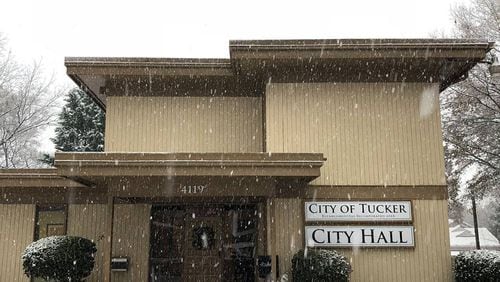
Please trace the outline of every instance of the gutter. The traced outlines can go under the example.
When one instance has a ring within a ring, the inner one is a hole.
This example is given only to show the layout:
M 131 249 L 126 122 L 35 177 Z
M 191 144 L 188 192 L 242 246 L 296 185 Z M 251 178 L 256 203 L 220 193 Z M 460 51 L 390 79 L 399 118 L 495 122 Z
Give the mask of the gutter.
M 236 40 L 230 41 L 230 49 L 235 51 L 252 50 L 264 50 L 268 51 L 273 50 L 319 50 L 326 49 L 330 50 L 335 49 L 369 49 L 373 50 L 378 49 L 427 49 L 431 48 L 450 49 L 484 49 L 491 50 L 495 42 L 485 42 L 484 40 L 472 39 L 467 40 L 463 39 L 444 39 L 440 40 L 426 39 L 339 39 L 337 40 Z

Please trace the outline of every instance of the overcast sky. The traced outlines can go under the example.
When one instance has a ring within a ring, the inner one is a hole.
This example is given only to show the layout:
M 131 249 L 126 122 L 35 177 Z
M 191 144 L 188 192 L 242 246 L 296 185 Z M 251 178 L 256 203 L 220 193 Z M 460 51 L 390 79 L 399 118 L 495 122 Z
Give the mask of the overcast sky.
M 437 31 L 450 31 L 452 27 L 450 8 L 467 0 L 343 0 L 318 1 L 310 0 L 296 1 L 292 0 L 280 1 L 264 0 L 240 1 L 233 0 L 193 1 L 154 1 L 96 0 L 78 1 L 58 0 L 0 0 L 0 30 L 9 38 L 9 46 L 17 58 L 25 61 L 42 60 L 48 73 L 54 73 L 58 82 L 68 86 L 74 85 L 66 76 L 63 62 L 65 56 L 125 56 L 148 57 L 229 57 L 228 40 L 233 39 L 306 39 L 367 38 L 424 38 Z
M 466 0 L 379 0 L 281 1 L 264 0 L 242 1 L 229 0 L 219 1 L 144 1 L 98 0 L 77 1 L 59 0 L 0 0 L 0 30 L 9 37 L 9 45 L 18 58 L 29 61 L 42 58 L 49 70 L 56 71 L 60 81 L 68 81 L 64 74 L 63 57 L 68 56 L 133 56 L 166 57 L 228 57 L 228 39 L 237 39 L 384 38 L 415 38 L 428 37 L 430 33 L 439 30 L 450 30 L 452 23 L 449 12 L 451 7 Z

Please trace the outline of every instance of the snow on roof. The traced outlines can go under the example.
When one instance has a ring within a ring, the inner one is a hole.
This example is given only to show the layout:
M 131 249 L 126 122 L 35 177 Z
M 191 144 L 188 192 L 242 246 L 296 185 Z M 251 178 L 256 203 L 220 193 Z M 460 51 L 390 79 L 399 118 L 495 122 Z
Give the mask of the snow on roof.
M 458 224 L 454 224 L 453 221 L 449 221 L 450 226 L 449 230 L 450 236 L 450 247 L 453 255 L 459 251 L 472 250 L 476 248 L 474 228 L 468 227 Z M 500 250 L 500 243 L 498 239 L 486 228 L 478 228 L 481 249 Z

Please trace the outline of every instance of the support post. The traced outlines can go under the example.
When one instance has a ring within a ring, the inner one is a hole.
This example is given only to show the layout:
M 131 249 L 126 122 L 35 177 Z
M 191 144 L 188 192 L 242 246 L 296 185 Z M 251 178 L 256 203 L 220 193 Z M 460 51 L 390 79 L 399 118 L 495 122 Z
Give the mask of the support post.
M 104 273 L 103 282 L 111 282 L 111 264 L 112 252 L 113 228 L 114 206 L 114 196 L 108 193 L 107 202 L 107 206 L 106 231 L 104 245 L 104 258 L 103 267 Z
M 276 238 L 275 217 L 275 202 L 272 198 L 267 200 L 267 208 L 266 212 L 267 222 L 267 246 L 268 252 L 271 257 L 271 264 L 272 268 L 270 277 L 265 281 L 277 281 L 277 276 L 276 247 L 276 241 L 275 243 Z

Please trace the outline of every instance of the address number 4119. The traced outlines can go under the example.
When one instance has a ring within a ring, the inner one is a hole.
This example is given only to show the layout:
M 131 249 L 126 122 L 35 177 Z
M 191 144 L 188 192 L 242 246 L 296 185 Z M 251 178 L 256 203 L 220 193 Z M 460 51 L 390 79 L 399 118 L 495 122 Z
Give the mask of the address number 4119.
M 180 185 L 180 191 L 184 194 L 200 194 L 206 191 L 206 185 Z

